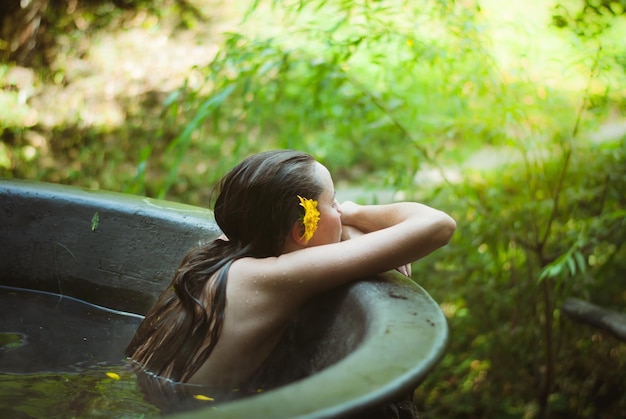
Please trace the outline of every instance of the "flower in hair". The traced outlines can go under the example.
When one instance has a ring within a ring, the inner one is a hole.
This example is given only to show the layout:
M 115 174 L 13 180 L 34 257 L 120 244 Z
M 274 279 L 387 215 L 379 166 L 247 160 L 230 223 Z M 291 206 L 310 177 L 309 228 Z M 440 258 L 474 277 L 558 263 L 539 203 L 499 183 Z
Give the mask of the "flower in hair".
M 304 231 L 302 238 L 308 242 L 312 237 L 318 227 L 318 223 L 320 219 L 320 213 L 317 208 L 318 202 L 314 200 L 310 199 L 303 198 L 298 195 L 300 202 L 300 206 L 302 206 L 305 211 L 303 219 Z

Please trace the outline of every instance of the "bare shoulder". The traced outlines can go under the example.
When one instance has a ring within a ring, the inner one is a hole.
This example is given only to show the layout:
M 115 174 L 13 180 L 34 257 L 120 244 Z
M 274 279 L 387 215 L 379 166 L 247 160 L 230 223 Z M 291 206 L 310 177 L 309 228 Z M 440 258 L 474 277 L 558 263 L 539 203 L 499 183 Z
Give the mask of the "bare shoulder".
M 258 259 L 250 257 L 235 260 L 230 267 L 227 292 L 229 313 L 237 317 L 236 322 L 240 325 L 254 323 L 262 320 L 263 326 L 273 327 L 281 324 L 298 309 L 305 297 L 296 284 L 302 285 L 293 272 L 286 272 L 282 276 L 276 262 L 278 258 L 270 258 Z

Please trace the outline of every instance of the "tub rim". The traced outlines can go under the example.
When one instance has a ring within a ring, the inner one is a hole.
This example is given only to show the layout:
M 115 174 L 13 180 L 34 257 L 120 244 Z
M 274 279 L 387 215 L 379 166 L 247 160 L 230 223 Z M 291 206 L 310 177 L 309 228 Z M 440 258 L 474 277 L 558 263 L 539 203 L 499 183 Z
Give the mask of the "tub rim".
M 443 357 L 448 341 L 448 324 L 440 307 L 421 286 L 395 271 L 391 271 L 350 284 L 347 293 L 366 304 L 371 322 L 363 341 L 357 349 L 339 361 L 308 377 L 285 386 L 246 398 L 171 416 L 182 419 L 206 417 L 217 418 L 250 417 L 261 418 L 333 418 L 347 416 L 391 401 L 410 392 L 418 386 Z M 71 186 L 33 181 L 0 179 L 0 203 L 8 196 L 18 200 L 65 200 L 69 203 L 120 212 L 160 222 L 196 229 L 203 234 L 218 234 L 210 211 L 203 208 L 168 201 L 106 191 L 97 191 Z M 6 233 L 0 218 L 0 239 Z M 92 220 L 83 220 L 88 224 Z

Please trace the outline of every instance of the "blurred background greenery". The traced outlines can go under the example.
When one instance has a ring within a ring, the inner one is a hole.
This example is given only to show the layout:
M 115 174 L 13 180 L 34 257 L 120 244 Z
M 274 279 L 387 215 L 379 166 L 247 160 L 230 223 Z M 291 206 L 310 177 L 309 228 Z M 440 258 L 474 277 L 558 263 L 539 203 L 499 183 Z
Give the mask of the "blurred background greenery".
M 369 202 L 415 198 L 452 213 L 459 227 L 450 246 L 413 265 L 414 277 L 441 305 L 451 326 L 451 342 L 446 356 L 416 393 L 416 402 L 424 417 L 626 417 L 626 345 L 608 334 L 573 322 L 562 314 L 561 305 L 567 297 L 579 297 L 621 312 L 626 305 L 626 28 L 626 0 L 529 0 L 521 3 L 490 0 L 96 0 L 4 0 L 0 8 L 0 177 L 31 179 L 139 194 L 208 206 L 211 186 L 231 166 L 254 151 L 287 147 L 308 151 L 329 167 L 335 178 L 340 197 Z

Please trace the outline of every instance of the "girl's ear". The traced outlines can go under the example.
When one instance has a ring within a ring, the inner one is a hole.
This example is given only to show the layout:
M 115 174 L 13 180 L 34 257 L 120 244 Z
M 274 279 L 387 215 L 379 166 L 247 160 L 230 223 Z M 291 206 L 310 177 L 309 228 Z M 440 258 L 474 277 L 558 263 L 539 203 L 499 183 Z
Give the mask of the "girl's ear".
M 294 222 L 294 223 L 290 231 L 290 235 L 293 242 L 302 247 L 306 247 L 308 243 L 308 241 L 303 238 L 304 228 L 301 221 L 297 220 L 299 221 Z

